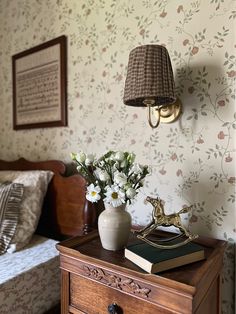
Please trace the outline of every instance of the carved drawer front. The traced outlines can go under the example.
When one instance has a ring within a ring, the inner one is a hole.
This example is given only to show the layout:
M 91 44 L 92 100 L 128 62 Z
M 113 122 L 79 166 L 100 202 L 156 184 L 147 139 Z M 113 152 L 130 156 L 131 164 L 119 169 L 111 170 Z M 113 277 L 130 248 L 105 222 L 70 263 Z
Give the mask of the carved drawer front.
M 78 313 L 95 314 L 104 314 L 108 313 L 115 314 L 132 314 L 137 313 L 148 314 L 152 313 L 159 314 L 166 314 L 171 312 L 164 309 L 158 307 L 148 302 L 147 301 L 133 297 L 127 294 L 122 290 L 118 290 L 111 287 L 112 286 L 107 286 L 99 282 L 86 278 L 79 275 L 70 274 L 70 307 L 79 310 Z M 71 309 L 71 312 L 77 312 Z

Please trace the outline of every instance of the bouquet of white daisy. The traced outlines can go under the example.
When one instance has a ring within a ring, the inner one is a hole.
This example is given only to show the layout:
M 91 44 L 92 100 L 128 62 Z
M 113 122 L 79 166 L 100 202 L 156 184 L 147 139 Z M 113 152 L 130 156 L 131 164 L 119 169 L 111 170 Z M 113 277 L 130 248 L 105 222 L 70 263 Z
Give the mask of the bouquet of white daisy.
M 96 159 L 93 155 L 82 152 L 71 154 L 72 160 L 76 162 L 78 172 L 84 176 L 88 183 L 86 197 L 91 202 L 96 202 L 102 199 L 106 203 L 110 204 L 114 207 L 117 207 L 125 203 L 130 203 L 137 193 L 139 188 L 143 186 L 143 180 L 149 172 L 148 166 L 143 166 L 135 162 L 135 154 L 126 152 L 114 151 L 109 151 L 98 159 Z

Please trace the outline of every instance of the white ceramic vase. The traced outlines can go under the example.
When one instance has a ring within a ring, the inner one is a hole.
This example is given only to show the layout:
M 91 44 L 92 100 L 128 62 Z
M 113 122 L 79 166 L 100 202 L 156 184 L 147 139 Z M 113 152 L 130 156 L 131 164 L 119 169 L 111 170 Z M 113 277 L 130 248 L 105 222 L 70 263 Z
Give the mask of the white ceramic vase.
M 104 203 L 105 210 L 100 213 L 98 220 L 98 229 L 100 238 L 103 248 L 108 250 L 115 251 L 124 248 L 128 241 L 130 233 L 131 227 L 131 215 L 125 210 L 126 204 L 122 204 L 121 206 L 115 207 L 109 204 Z

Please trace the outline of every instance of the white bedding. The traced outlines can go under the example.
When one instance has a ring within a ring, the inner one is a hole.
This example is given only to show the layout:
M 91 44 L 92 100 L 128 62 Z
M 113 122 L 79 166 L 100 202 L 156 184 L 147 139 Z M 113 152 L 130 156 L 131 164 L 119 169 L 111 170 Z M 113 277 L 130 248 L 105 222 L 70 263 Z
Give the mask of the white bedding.
M 43 313 L 55 305 L 59 303 L 60 297 L 60 280 L 59 253 L 55 246 L 57 241 L 36 235 L 34 235 L 29 245 L 22 250 L 14 253 L 6 253 L 0 256 L 0 314 L 39 314 Z

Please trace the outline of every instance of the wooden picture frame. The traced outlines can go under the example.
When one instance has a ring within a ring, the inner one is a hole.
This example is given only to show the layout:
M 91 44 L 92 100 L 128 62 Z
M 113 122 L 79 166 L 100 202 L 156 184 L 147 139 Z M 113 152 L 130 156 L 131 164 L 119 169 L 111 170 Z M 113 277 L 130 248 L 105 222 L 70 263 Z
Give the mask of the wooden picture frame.
M 66 36 L 64 35 L 54 39 L 12 56 L 13 97 L 13 129 L 15 130 L 48 127 L 67 126 L 67 42 Z

